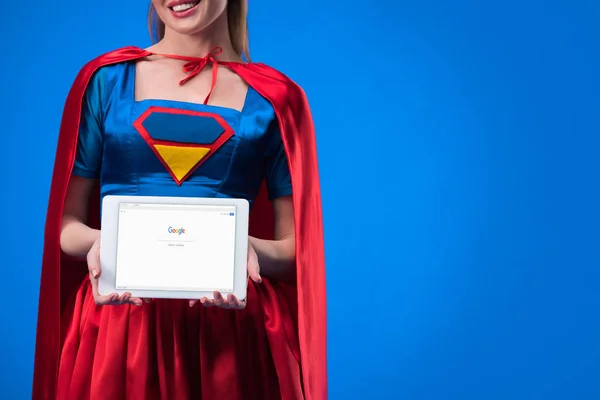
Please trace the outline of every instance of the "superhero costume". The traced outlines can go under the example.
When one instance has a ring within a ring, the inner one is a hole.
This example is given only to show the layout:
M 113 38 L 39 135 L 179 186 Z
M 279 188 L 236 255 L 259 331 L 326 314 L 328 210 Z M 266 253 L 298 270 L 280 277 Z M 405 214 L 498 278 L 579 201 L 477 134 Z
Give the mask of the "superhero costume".
M 33 399 L 77 398 L 86 397 L 100 386 L 109 399 L 190 399 L 303 398 L 319 400 L 327 398 L 325 289 L 323 235 L 315 140 L 312 120 L 304 92 L 286 76 L 261 63 L 217 62 L 235 71 L 250 86 L 242 111 L 207 104 L 209 94 L 204 105 L 162 100 L 135 101 L 133 94 L 134 62 L 152 53 L 136 47 L 126 47 L 98 57 L 81 70 L 67 98 L 59 137 L 46 224 L 40 296 L 33 393 Z M 268 198 L 292 194 L 294 202 L 297 281 L 292 285 L 266 280 L 259 284 L 249 281 L 248 304 L 245 310 L 228 310 L 198 306 L 190 308 L 185 301 L 160 300 L 141 306 L 94 306 L 85 263 L 63 255 L 59 243 L 61 218 L 70 174 L 100 178 L 99 192 L 90 203 L 90 226 L 98 227 L 100 197 L 110 193 L 244 197 L 252 201 L 250 235 L 267 239 L 273 236 L 273 217 Z M 185 69 L 190 80 L 215 58 L 211 55 L 203 58 L 174 57 L 186 60 Z M 218 69 L 213 68 L 213 88 Z

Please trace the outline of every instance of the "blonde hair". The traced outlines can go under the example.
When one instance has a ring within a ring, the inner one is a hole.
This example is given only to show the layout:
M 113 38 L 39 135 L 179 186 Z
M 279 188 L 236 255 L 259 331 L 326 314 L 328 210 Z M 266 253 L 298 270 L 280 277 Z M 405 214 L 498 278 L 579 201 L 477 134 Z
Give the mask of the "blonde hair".
M 249 44 L 247 18 L 248 11 L 247 0 L 228 0 L 226 9 L 228 21 L 229 33 L 232 46 L 237 53 L 248 61 L 251 61 L 249 49 Z M 149 7 L 148 20 L 148 27 L 151 38 L 154 43 L 159 41 L 164 37 L 165 31 L 165 26 L 158 16 L 152 2 Z

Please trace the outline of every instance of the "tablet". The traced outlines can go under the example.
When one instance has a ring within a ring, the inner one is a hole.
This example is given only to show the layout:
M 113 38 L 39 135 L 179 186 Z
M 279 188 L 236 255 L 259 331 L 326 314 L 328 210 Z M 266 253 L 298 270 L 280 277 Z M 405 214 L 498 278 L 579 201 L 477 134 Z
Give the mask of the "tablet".
M 133 297 L 149 298 L 198 299 L 205 297 L 212 299 L 214 290 L 221 292 L 225 297 L 231 292 L 240 300 L 246 299 L 247 285 L 247 263 L 249 202 L 244 199 L 125 196 L 106 195 L 102 200 L 100 263 L 102 270 L 98 285 L 100 295 L 131 293 Z

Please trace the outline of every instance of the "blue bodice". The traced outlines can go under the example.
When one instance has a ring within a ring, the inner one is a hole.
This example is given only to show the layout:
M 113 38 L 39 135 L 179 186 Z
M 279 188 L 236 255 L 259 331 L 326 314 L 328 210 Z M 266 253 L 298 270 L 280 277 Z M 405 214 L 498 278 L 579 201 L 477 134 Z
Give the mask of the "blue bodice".
M 274 110 L 270 103 L 253 89 L 249 88 L 243 109 L 239 111 L 231 108 L 166 100 L 150 100 L 136 101 L 134 96 L 135 63 L 129 62 L 101 68 L 93 77 L 84 97 L 76 159 L 73 174 L 88 178 L 100 178 L 101 195 L 135 195 L 244 198 L 251 202 L 257 195 L 263 180 L 266 180 L 270 198 L 290 195 L 292 190 L 287 160 Z

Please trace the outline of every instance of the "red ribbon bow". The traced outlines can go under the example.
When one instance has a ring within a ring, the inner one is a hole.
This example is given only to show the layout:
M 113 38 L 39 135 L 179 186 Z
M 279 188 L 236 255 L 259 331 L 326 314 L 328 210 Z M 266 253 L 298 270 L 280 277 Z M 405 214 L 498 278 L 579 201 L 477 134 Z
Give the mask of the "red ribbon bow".
M 189 75 L 179 82 L 180 86 L 183 85 L 201 72 L 208 63 L 212 63 L 213 68 L 212 73 L 211 87 L 203 104 L 207 104 L 215 86 L 218 72 L 218 62 L 215 57 L 223 52 L 221 47 L 215 47 L 205 56 L 200 58 L 166 54 L 159 54 L 165 57 L 188 61 L 183 67 L 184 72 Z

